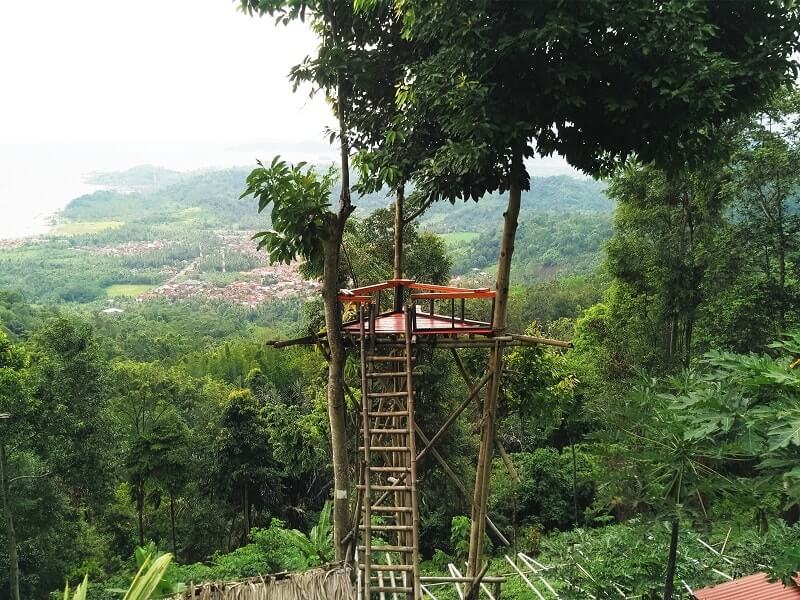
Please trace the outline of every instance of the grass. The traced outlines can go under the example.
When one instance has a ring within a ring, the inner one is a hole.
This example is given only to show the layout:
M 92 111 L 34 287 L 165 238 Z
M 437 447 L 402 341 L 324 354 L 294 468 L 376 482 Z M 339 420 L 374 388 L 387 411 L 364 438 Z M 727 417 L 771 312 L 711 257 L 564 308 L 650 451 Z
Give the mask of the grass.
M 107 297 L 135 297 L 143 294 L 152 289 L 153 285 L 143 284 L 115 284 L 106 288 L 105 292 Z
M 439 234 L 445 241 L 448 245 L 452 245 L 471 241 L 479 237 L 480 234 L 476 232 L 464 231 L 459 231 L 457 232 L 445 233 Z
M 62 224 L 57 226 L 53 233 L 64 235 L 76 235 L 97 233 L 106 230 L 120 228 L 124 223 L 120 221 L 88 221 L 84 222 L 71 222 Z

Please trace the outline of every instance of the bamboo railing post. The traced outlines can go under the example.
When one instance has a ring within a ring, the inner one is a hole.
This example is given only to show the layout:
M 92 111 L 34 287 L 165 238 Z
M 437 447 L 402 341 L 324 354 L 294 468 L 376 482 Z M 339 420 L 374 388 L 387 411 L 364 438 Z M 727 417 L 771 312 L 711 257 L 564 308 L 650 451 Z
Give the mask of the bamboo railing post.
M 364 446 L 364 455 L 363 459 L 367 468 L 371 463 L 370 457 L 369 410 L 370 399 L 367 394 L 366 361 L 365 333 L 363 317 L 364 313 L 363 304 L 359 302 L 360 342 L 360 359 L 362 396 L 362 422 Z M 370 569 L 371 559 L 371 493 L 370 478 L 367 474 L 364 478 L 364 543 L 364 596 L 367 600 L 371 598 L 370 590 L 371 584 L 371 573 Z

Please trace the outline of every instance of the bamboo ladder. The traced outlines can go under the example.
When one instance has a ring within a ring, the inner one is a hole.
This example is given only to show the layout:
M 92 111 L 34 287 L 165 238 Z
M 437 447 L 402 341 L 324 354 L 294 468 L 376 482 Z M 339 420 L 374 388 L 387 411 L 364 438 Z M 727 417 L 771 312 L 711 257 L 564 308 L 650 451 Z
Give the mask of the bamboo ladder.
M 393 599 L 421 600 L 419 561 L 419 530 L 417 501 L 413 369 L 413 339 L 410 310 L 405 311 L 404 345 L 399 348 L 381 350 L 374 334 L 374 307 L 370 307 L 370 338 L 368 343 L 362 304 L 360 310 L 361 397 L 362 401 L 362 445 L 365 473 L 363 483 L 358 486 L 361 497 L 362 517 L 359 529 L 359 600 L 371 600 L 377 595 L 380 600 L 389 596 Z

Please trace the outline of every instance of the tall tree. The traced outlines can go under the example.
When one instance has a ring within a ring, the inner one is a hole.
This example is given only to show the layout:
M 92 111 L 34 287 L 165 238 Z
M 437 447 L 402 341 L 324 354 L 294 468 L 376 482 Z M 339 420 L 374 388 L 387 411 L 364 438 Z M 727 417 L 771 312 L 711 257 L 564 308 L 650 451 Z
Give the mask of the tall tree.
M 104 366 L 91 330 L 84 322 L 65 318 L 56 318 L 47 322 L 30 341 L 29 352 L 9 344 L 5 334 L 0 333 L 0 413 L 11 415 L 0 421 L 0 484 L 10 560 L 10 595 L 13 600 L 20 599 L 20 573 L 17 548 L 18 542 L 14 510 L 46 483 L 56 484 L 65 490 L 76 505 L 92 514 L 106 497 L 109 465 L 104 463 L 109 441 L 105 415 L 107 394 Z
M 290 76 L 296 88 L 303 83 L 312 84 L 312 92 L 323 91 L 333 105 L 339 129 L 331 135 L 331 140 L 339 136 L 341 190 L 336 212 L 325 210 L 319 213 L 318 242 L 321 247 L 322 285 L 329 356 L 328 386 L 327 391 L 334 477 L 333 519 L 336 560 L 344 560 L 346 553 L 344 539 L 350 528 L 349 499 L 349 464 L 347 455 L 344 388 L 345 351 L 340 331 L 341 317 L 338 304 L 340 254 L 345 225 L 354 208 L 351 201 L 350 162 L 351 148 L 349 134 L 356 74 L 365 67 L 355 49 L 369 46 L 374 28 L 367 27 L 364 19 L 355 16 L 351 0 L 238 0 L 247 13 L 275 16 L 281 23 L 310 20 L 320 42 L 316 56 L 307 58 L 293 69 Z M 256 193 L 252 180 L 247 192 Z
M 738 198 L 734 206 L 736 217 L 745 226 L 739 228 L 748 249 L 746 253 L 756 258 L 755 268 L 761 272 L 772 294 L 771 309 L 776 328 L 772 335 L 784 330 L 787 312 L 797 299 L 798 290 L 788 283 L 799 273 L 797 236 L 800 232 L 800 216 L 792 205 L 797 202 L 800 179 L 800 92 L 792 90 L 777 95 L 765 109 L 749 120 L 741 132 L 733 159 L 731 188 Z M 793 265 L 796 273 L 790 272 Z
M 137 511 L 139 543 L 144 545 L 145 537 L 144 511 L 149 499 L 158 502 L 160 489 L 157 485 L 171 462 L 180 462 L 179 455 L 186 449 L 181 447 L 186 441 L 185 422 L 183 416 L 191 406 L 201 404 L 202 390 L 195 381 L 176 369 L 165 369 L 160 365 L 122 361 L 113 365 L 114 395 L 113 399 L 114 415 L 123 445 L 123 461 L 131 488 L 131 499 Z
M 620 0 L 594 0 L 576 5 L 553 1 L 530 3 L 454 0 L 432 3 L 421 0 L 397 3 L 404 16 L 407 37 L 432 48 L 428 57 L 412 66 L 408 85 L 397 97 L 428 121 L 439 123 L 446 136 L 416 178 L 419 189 L 431 199 L 479 198 L 491 190 L 510 192 L 499 256 L 493 324 L 499 334 L 505 330 L 512 257 L 522 190 L 530 185 L 524 159 L 530 155 L 560 153 L 574 166 L 589 173 L 602 173 L 633 153 L 644 162 L 656 161 L 672 167 L 699 160 L 718 124 L 762 105 L 778 86 L 792 81 L 797 69 L 791 57 L 798 47 L 799 10 L 790 2 L 743 4 L 682 0 L 632 5 Z M 488 389 L 481 425 L 481 445 L 475 489 L 469 573 L 478 574 L 483 550 L 486 505 L 500 378 L 496 377 Z M 502 346 L 498 346 L 489 362 L 498 375 L 502 369 Z
M 9 569 L 8 578 L 11 600 L 20 600 L 20 579 L 16 532 L 11 493 L 11 475 L 9 467 L 9 455 L 13 447 L 32 434 L 31 427 L 29 422 L 31 402 L 24 380 L 24 370 L 27 365 L 27 355 L 11 344 L 4 333 L 0 331 L 0 412 L 2 416 L 0 422 L 0 497 L 8 548 Z
M 652 166 L 646 166 L 633 162 L 616 173 L 609 184 L 609 195 L 618 202 L 614 234 L 607 247 L 606 265 L 614 280 L 607 302 L 615 317 L 608 349 L 622 356 L 617 364 L 624 364 L 631 374 L 644 367 L 650 372 L 665 372 L 687 366 L 692 356 L 695 326 L 713 256 L 710 251 L 717 232 L 723 224 L 722 214 L 727 202 L 726 170 L 723 164 L 711 160 L 703 166 L 669 174 Z

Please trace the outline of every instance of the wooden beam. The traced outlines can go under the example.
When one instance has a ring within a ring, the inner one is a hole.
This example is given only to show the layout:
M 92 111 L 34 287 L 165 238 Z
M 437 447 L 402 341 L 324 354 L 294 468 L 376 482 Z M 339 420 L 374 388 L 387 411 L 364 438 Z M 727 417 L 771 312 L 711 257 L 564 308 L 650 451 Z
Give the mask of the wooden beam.
M 424 583 L 468 583 L 474 581 L 473 579 L 465 576 L 422 576 L 421 579 Z M 481 580 L 486 583 L 504 583 L 508 580 L 506 577 L 498 576 L 490 576 L 486 576 Z
M 430 452 L 444 471 L 453 482 L 468 501 L 472 504 L 471 495 L 462 482 L 440 454 L 435 448 L 431 448 Z M 486 522 L 490 530 L 497 540 L 507 547 L 512 546 L 505 536 L 499 530 L 486 514 Z M 418 425 L 415 425 L 417 434 L 424 443 L 428 444 L 430 441 Z
M 566 348 L 572 348 L 575 346 L 570 342 L 540 337 L 518 334 L 511 334 L 512 339 L 519 342 L 523 342 L 532 345 L 548 345 Z
M 486 291 L 466 290 L 464 291 L 432 292 L 426 292 L 416 293 L 411 295 L 411 300 L 423 300 L 452 299 L 487 299 L 495 297 L 495 291 Z
M 452 424 L 469 405 L 480 392 L 492 376 L 491 372 L 487 372 L 478 384 L 474 386 L 465 400 L 455 410 L 421 451 L 417 456 L 417 460 L 421 460 L 429 450 L 433 447 Z
M 519 483 L 522 481 L 519 474 L 500 440 L 495 435 L 495 445 L 511 477 Z M 462 376 L 466 384 L 471 387 L 473 384 L 472 380 L 463 362 L 455 349 L 451 347 L 451 352 Z
M 521 478 L 511 459 L 499 438 L 495 437 L 495 446 L 509 474 L 517 483 L 521 483 Z

